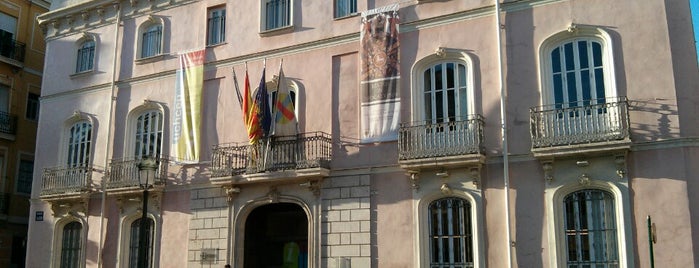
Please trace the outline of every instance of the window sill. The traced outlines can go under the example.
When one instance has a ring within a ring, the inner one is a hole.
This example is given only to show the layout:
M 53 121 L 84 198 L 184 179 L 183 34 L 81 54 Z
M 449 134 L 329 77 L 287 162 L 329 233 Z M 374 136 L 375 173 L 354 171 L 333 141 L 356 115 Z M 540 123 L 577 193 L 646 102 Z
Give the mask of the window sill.
M 135 60 L 135 63 L 138 64 L 152 63 L 153 62 L 158 61 L 164 58 L 165 54 L 159 54 L 157 55 L 143 58 L 139 58 Z
M 94 73 L 94 69 L 90 69 L 90 70 L 83 71 L 74 73 L 70 75 L 70 79 L 82 77 L 89 76 L 93 73 Z
M 224 41 L 222 41 L 222 42 L 214 44 L 207 44 L 206 48 L 213 48 L 226 45 L 228 43 Z
M 338 21 L 347 19 L 359 16 L 361 14 L 357 12 L 353 13 L 352 13 L 345 16 L 339 17 L 334 17 L 334 21 Z
M 259 32 L 259 35 L 263 37 L 276 35 L 279 34 L 283 34 L 293 32 L 294 28 L 294 24 L 286 26 L 277 28 L 266 30 Z

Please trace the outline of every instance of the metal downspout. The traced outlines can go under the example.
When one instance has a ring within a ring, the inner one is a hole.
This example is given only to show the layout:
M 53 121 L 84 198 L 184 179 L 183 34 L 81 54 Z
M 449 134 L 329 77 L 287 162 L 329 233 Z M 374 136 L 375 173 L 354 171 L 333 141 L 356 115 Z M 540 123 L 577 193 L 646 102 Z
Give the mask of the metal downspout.
M 508 263 L 507 267 L 512 267 L 512 248 L 514 243 L 511 238 L 511 218 L 510 214 L 509 173 L 509 159 L 507 131 L 507 116 L 506 112 L 507 92 L 504 83 L 502 49 L 501 27 L 500 8 L 499 0 L 495 0 L 496 35 L 497 37 L 498 63 L 498 70 L 500 93 L 501 134 L 502 138 L 503 172 L 503 179 L 505 195 L 505 216 L 506 220 L 507 256 Z
M 121 10 L 119 1 L 115 1 L 113 5 L 116 10 L 116 15 L 114 39 L 114 45 L 113 60 L 110 96 L 110 107 L 109 116 L 107 120 L 107 124 L 108 128 L 104 161 L 104 171 L 101 183 L 102 189 L 100 219 L 100 229 L 97 261 L 98 267 L 102 267 L 102 261 L 104 237 L 104 217 L 106 206 L 106 191 L 105 182 L 109 175 L 108 165 L 111 147 L 111 136 L 113 129 L 111 124 L 114 111 L 115 102 L 116 100 L 114 95 L 116 86 L 115 84 L 116 80 L 116 76 L 117 60 L 119 44 L 118 40 L 121 20 Z

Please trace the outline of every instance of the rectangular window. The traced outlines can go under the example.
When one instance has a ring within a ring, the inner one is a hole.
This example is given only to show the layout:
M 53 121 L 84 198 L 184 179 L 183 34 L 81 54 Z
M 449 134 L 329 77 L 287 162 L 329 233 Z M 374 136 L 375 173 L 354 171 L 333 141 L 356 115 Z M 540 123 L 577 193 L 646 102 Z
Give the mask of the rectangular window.
M 0 13 L 0 55 L 6 57 L 10 58 L 14 58 L 15 48 L 15 37 L 17 24 L 17 20 L 16 18 L 1 12 Z
M 270 30 L 285 27 L 290 25 L 291 19 L 291 0 L 264 0 L 264 11 L 265 17 L 264 26 L 265 24 L 264 30 Z
M 334 13 L 335 18 L 340 18 L 352 15 L 356 13 L 357 11 L 357 1 L 355 0 L 335 0 L 335 15 Z
M 39 95 L 31 93 L 28 93 L 26 111 L 26 118 L 29 120 L 37 121 L 38 120 L 39 112 Z
M 142 36 L 141 58 L 146 58 L 156 56 L 161 53 L 162 33 L 162 26 L 159 24 L 155 24 L 148 27 L 143 31 Z
M 225 7 L 218 7 L 209 10 L 208 15 L 207 30 L 207 45 L 213 45 L 223 43 L 225 40 L 225 18 L 226 12 Z
M 33 173 L 34 162 L 31 160 L 20 160 L 18 173 L 17 176 L 17 192 L 20 193 L 30 194 L 31 193 Z

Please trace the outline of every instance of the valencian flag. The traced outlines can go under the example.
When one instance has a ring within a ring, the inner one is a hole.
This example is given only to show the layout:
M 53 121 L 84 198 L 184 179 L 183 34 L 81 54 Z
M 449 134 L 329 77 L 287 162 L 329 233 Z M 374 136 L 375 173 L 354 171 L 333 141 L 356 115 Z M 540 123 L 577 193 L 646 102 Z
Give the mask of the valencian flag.
M 266 66 L 262 70 L 262 75 L 255 99 L 255 103 L 257 106 L 257 119 L 259 123 L 262 133 L 262 137 L 268 137 L 270 133 L 271 123 L 271 116 L 268 101 L 268 93 L 266 87 L 265 76 L 265 72 Z
M 400 77 L 399 65 L 398 4 L 393 5 L 362 12 L 362 22 L 360 30 L 360 60 L 361 132 L 361 142 L 379 142 L 397 139 L 398 128 L 400 119 L 400 96 L 398 84 Z
M 295 107 L 281 65 L 278 78 L 278 86 L 276 100 L 274 105 L 275 109 L 274 120 L 273 135 L 281 136 L 286 135 L 297 135 L 297 121 L 295 115 Z
M 179 54 L 179 67 L 176 72 L 176 83 L 172 125 L 172 135 L 171 150 L 176 161 L 188 163 L 195 163 L 199 161 L 201 125 L 201 99 L 203 84 L 203 66 L 205 58 L 205 50 L 200 50 Z
M 248 73 L 246 68 L 244 89 L 243 98 L 243 120 L 247 131 L 250 144 L 256 144 L 262 136 L 262 131 L 260 127 L 260 123 L 258 117 L 258 110 L 259 108 L 252 98 Z

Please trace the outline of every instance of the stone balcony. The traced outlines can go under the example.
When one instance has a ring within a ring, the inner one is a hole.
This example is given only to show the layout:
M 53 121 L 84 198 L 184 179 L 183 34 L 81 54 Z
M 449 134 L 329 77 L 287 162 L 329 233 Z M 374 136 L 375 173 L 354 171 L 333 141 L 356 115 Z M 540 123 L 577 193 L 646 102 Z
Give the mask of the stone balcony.
M 399 162 L 402 168 L 412 171 L 418 171 L 422 169 L 428 169 L 462 167 L 482 164 L 485 158 L 482 147 L 484 122 L 481 116 L 476 115 L 463 120 L 453 121 L 442 123 L 427 123 L 423 122 L 401 123 L 398 142 L 399 152 Z
M 93 190 L 92 181 L 92 176 L 93 170 L 92 166 L 84 165 L 71 167 L 67 166 L 46 168 L 43 170 L 42 177 L 42 189 L 41 187 L 40 197 L 45 200 L 60 199 L 81 198 L 88 194 Z
M 585 155 L 608 154 L 622 153 L 629 150 L 631 144 L 628 111 L 628 103 L 625 97 L 589 100 L 572 103 L 566 103 L 530 108 L 530 125 L 532 146 L 531 150 L 534 156 L 540 159 L 544 158 L 567 157 Z
M 109 175 L 106 182 L 104 182 L 106 191 L 112 194 L 128 194 L 139 193 L 144 190 L 140 187 L 139 178 L 139 170 L 138 166 L 141 160 L 137 158 L 123 158 L 121 159 L 112 159 L 109 168 Z M 156 158 L 158 166 L 154 183 L 152 190 L 161 191 L 165 186 L 167 179 L 167 174 L 169 166 L 169 159 L 163 155 Z
M 320 132 L 309 132 L 291 136 L 279 136 L 262 139 L 255 145 L 244 143 L 221 144 L 213 147 L 211 173 L 211 182 L 215 184 L 226 185 L 295 180 L 293 181 L 316 180 L 328 176 L 332 157 L 332 147 L 330 134 Z

